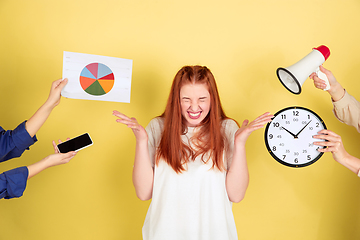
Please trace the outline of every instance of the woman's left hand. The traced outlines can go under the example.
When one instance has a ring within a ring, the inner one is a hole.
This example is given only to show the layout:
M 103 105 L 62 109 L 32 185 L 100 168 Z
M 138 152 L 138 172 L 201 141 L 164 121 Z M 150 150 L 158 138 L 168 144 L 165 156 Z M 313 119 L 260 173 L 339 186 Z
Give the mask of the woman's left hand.
M 245 144 L 246 141 L 252 132 L 261 128 L 265 126 L 264 125 L 271 121 L 274 116 L 268 112 L 265 113 L 258 117 L 253 121 L 249 123 L 249 120 L 244 120 L 242 125 L 241 126 L 237 131 L 235 134 L 235 142 Z

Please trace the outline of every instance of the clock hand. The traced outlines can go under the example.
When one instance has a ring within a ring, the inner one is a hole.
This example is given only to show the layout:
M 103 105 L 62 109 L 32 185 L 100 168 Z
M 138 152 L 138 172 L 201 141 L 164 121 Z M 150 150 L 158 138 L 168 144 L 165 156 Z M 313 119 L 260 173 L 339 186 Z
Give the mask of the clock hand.
M 308 125 L 312 120 L 310 120 L 298 133 L 293 137 L 298 138 L 298 136 Z
M 297 138 L 297 136 L 293 134 L 293 133 L 286 129 L 287 128 L 282 127 L 283 129 L 289 133 L 295 138 Z

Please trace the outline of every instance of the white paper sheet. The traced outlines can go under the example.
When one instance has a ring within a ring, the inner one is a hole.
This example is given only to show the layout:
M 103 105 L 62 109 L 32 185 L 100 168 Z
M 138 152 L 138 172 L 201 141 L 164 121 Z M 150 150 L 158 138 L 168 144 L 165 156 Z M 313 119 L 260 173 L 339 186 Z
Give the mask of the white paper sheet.
M 132 68 L 132 60 L 119 58 L 95 55 L 79 53 L 69 52 L 64 51 L 63 58 L 63 78 L 68 78 L 68 83 L 62 90 L 61 95 L 68 98 L 92 100 L 110 101 L 130 103 Z

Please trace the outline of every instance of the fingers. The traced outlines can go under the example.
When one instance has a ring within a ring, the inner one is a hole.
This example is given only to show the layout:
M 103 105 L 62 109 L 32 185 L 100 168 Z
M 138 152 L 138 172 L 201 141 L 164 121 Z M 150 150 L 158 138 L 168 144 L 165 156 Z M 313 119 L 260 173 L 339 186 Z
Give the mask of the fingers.
M 119 118 L 121 119 L 119 120 L 123 120 L 128 122 L 132 122 L 136 121 L 137 122 L 135 118 L 131 118 L 122 113 L 119 112 L 115 110 L 113 111 L 113 115 Z M 115 120 L 118 122 L 119 122 L 121 121 L 117 121 L 120 119 Z
M 313 80 L 314 80 L 314 86 L 317 88 L 322 90 L 326 88 L 326 86 L 327 86 L 325 81 L 321 79 L 316 76 L 315 76 Z
M 328 148 L 319 149 L 320 152 L 337 152 L 340 148 L 342 144 L 341 136 L 329 130 L 323 129 L 325 130 L 318 131 L 319 135 L 314 135 L 313 138 L 318 139 L 324 140 L 326 141 L 314 142 L 314 145 L 323 146 L 321 147 L 326 147 Z
M 113 111 L 113 115 L 119 118 L 120 119 L 116 119 L 116 122 L 124 124 L 128 127 L 134 130 L 138 130 L 140 126 L 136 119 L 137 118 L 131 118 L 115 110 Z
M 74 151 L 73 151 L 66 153 L 62 154 L 63 160 L 64 161 L 68 162 L 69 161 L 78 153 Z
M 242 130 L 243 129 L 247 128 L 250 132 L 257 130 L 264 127 L 265 124 L 272 121 L 272 119 L 274 116 L 268 112 L 266 112 L 258 117 L 253 121 L 249 123 L 249 120 L 244 120 L 242 125 L 241 126 Z
M 255 121 L 257 119 L 261 119 L 271 117 L 275 117 L 269 112 L 267 112 L 263 114 L 256 118 Z
M 317 76 L 315 72 L 314 72 L 308 77 L 313 80 L 314 77 Z
M 57 143 L 56 145 L 55 141 L 52 141 L 52 144 L 54 148 L 55 153 L 59 153 L 59 151 L 57 147 Z
M 314 86 L 319 89 L 324 90 L 327 86 L 325 81 L 318 77 L 318 75 L 314 72 L 308 77 L 313 80 Z M 323 67 L 324 66 L 320 66 L 320 71 L 323 72 L 329 79 L 329 77 L 331 74 L 331 72 Z
M 54 160 L 52 163 L 52 166 L 54 166 L 67 163 L 78 153 L 74 151 L 70 151 L 72 152 L 65 153 L 61 153 L 53 155 L 55 159 Z
M 312 79 L 315 87 L 319 89 L 323 89 L 322 90 L 326 88 L 326 86 L 327 86 L 325 81 L 319 78 L 316 74 L 317 73 L 313 73 L 310 75 L 310 79 Z
M 251 124 L 254 126 L 256 126 L 260 128 L 264 126 L 266 123 L 271 122 L 273 117 L 275 116 L 270 113 L 271 112 L 267 112 L 263 114 L 254 120 Z
M 125 115 L 126 114 L 121 113 L 118 111 L 114 110 L 113 113 L 114 116 L 124 119 L 131 119 Z
M 57 145 L 55 141 L 53 139 L 52 144 L 54 148 L 55 152 L 56 153 L 60 153 L 57 147 Z M 63 141 L 59 139 L 58 142 L 58 144 L 62 143 Z M 66 140 L 66 141 L 70 140 L 69 136 Z
M 63 79 L 59 79 L 53 82 L 52 87 L 54 89 L 58 89 L 62 90 L 63 87 L 67 84 L 68 80 L 69 79 L 65 78 Z
M 325 129 L 324 129 L 320 131 L 319 130 L 318 135 L 314 135 L 313 137 L 319 139 L 328 140 L 341 138 L 340 135 L 337 134 L 329 130 Z

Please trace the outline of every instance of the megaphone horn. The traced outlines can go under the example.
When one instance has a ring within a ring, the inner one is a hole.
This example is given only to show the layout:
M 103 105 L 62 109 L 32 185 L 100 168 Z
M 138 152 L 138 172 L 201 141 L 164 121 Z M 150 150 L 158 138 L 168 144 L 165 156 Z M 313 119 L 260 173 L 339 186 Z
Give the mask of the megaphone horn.
M 281 67 L 277 69 L 277 75 L 280 81 L 285 88 L 291 92 L 295 94 L 300 94 L 302 85 L 312 72 L 316 72 L 319 77 L 327 82 L 327 91 L 329 88 L 329 84 L 325 74 L 319 76 L 322 72 L 319 70 L 319 66 L 323 64 L 326 61 L 330 54 L 329 48 L 323 45 L 316 48 L 313 48 L 312 52 L 311 52 L 302 59 L 296 63 L 286 68 L 281 68 Z

